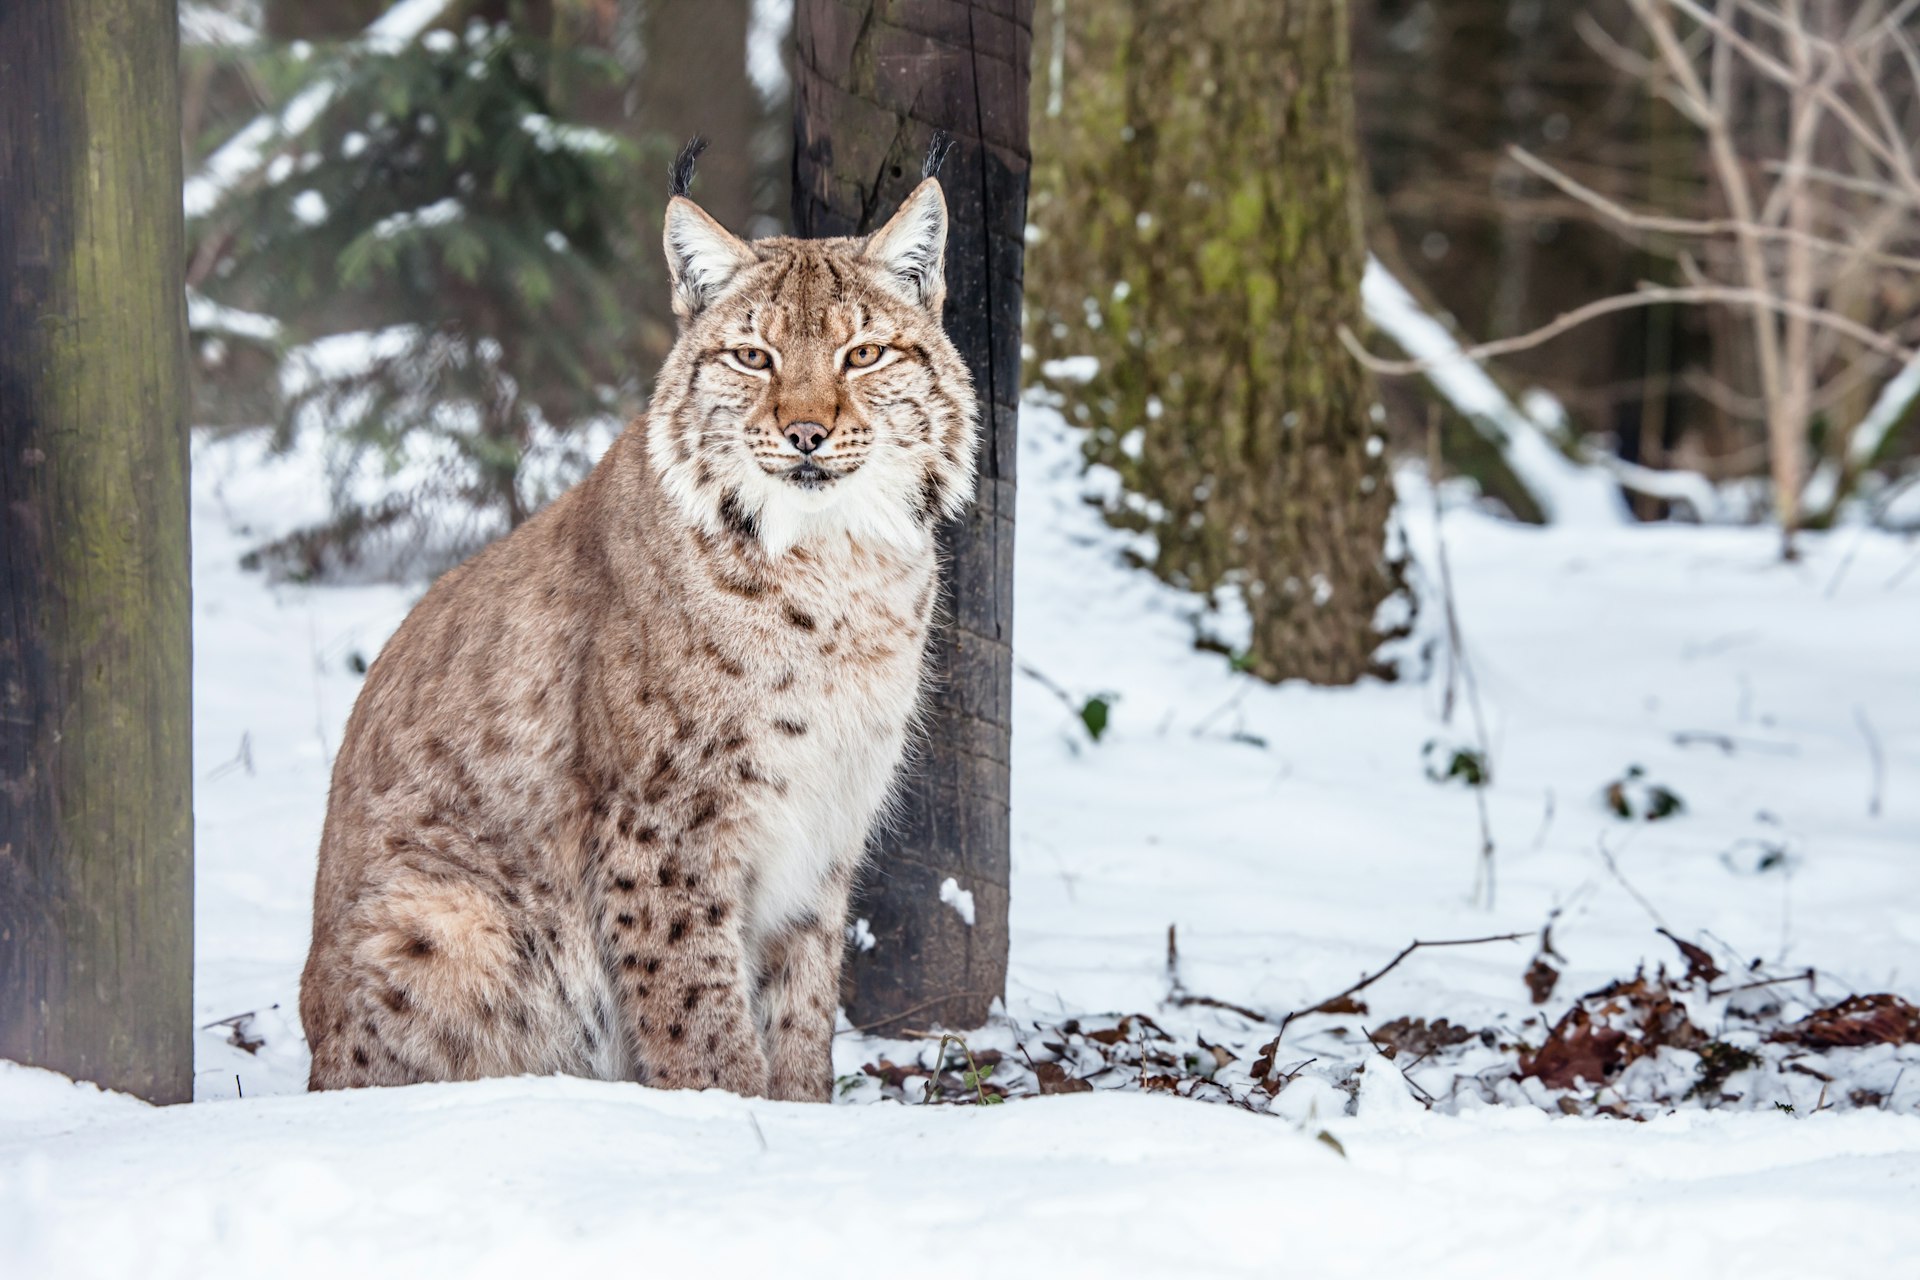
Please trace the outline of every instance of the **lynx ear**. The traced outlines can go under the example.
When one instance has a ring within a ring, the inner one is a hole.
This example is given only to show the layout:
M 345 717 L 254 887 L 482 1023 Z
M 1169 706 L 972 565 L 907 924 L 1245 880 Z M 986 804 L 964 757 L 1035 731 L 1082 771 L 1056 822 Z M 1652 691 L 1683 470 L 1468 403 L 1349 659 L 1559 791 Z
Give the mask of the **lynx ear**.
M 904 293 L 925 308 L 938 315 L 945 295 L 944 252 L 948 228 L 947 211 L 943 193 L 938 180 L 930 177 L 922 180 L 891 219 L 868 239 L 862 256 L 884 268 Z
M 674 289 L 673 306 L 676 315 L 685 321 L 713 301 L 740 269 L 756 260 L 752 250 L 687 197 L 678 194 L 668 201 L 663 240 Z

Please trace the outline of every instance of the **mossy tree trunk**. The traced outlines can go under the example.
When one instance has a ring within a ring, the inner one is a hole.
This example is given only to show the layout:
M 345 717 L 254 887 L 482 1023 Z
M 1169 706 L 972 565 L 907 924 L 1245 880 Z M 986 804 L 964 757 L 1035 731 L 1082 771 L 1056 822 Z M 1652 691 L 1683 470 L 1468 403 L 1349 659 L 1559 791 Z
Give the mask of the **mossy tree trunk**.
M 1035 222 L 1035 342 L 1044 356 L 1096 355 L 1100 368 L 1087 385 L 1067 389 L 1075 417 L 1090 429 L 1089 456 L 1118 470 L 1129 496 L 1109 513 L 1116 521 L 1154 534 L 1156 571 L 1200 593 L 1236 588 L 1251 616 L 1251 640 L 1241 659 L 1259 677 L 1343 685 L 1377 669 L 1379 607 L 1400 588 L 1386 549 L 1392 499 L 1371 381 L 1337 340 L 1339 326 L 1361 327 L 1359 288 L 1364 262 L 1344 3 L 1334 0 L 1139 0 L 1125 7 L 1075 0 L 1058 114 L 1045 122 Z
M 8 275 L 0 299 L 0 1055 L 162 1101 L 186 1101 L 192 1093 L 192 864 L 190 648 L 183 242 L 174 0 L 10 0 L 0 11 L 0 259 Z
M 1016 407 L 1019 387 L 1023 244 L 1029 166 L 1028 99 L 1033 0 L 800 0 L 796 8 L 794 219 L 804 236 L 863 234 L 877 228 L 919 180 L 924 155 L 935 129 L 947 130 L 957 142 L 940 175 L 950 211 L 945 324 L 974 377 L 982 412 L 979 494 L 969 515 L 942 528 L 942 610 L 951 623 L 937 632 L 928 654 L 936 678 L 921 742 L 903 785 L 902 813 L 878 838 L 868 889 L 855 911 L 868 919 L 877 945 L 850 958 L 846 1008 L 854 1024 L 893 1031 L 909 1026 L 977 1026 L 1004 991 L 1007 953 L 1012 573 Z M 969 925 L 941 896 L 947 878 L 972 895 L 975 917 Z

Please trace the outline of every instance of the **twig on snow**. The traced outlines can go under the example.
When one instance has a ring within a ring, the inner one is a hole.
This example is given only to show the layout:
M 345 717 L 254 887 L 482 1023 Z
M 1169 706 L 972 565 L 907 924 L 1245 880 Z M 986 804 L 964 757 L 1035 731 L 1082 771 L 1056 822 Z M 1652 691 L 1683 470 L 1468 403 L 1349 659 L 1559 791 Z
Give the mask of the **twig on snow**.
M 1178 957 L 1175 925 L 1170 923 L 1167 934 L 1167 973 L 1169 992 L 1166 1003 L 1179 1007 L 1208 1007 L 1228 1011 L 1259 1024 L 1272 1024 L 1271 1017 L 1246 1007 L 1209 996 L 1187 993 L 1178 973 Z
M 1412 1079 L 1405 1069 L 1401 1068 L 1377 1041 L 1366 1027 L 1362 1024 L 1363 1033 L 1378 1055 L 1393 1065 L 1406 1084 L 1416 1092 L 1417 1098 L 1427 1110 L 1431 1110 L 1435 1101 L 1432 1094 Z
M 1872 768 L 1872 783 L 1868 807 L 1868 816 L 1876 819 L 1881 816 L 1885 771 L 1884 755 L 1877 735 L 1863 708 L 1856 705 L 1854 712 L 1855 721 L 1866 741 Z
M 1801 972 L 1749 982 L 1719 990 L 1709 988 L 1707 995 L 1711 998 L 1721 998 L 1740 992 L 1791 982 L 1806 981 L 1812 989 L 1817 977 L 1815 969 L 1810 966 Z
M 1410 943 L 1383 967 L 1340 992 L 1311 1006 L 1288 1013 L 1279 1024 L 1279 1031 L 1282 1036 L 1291 1022 L 1298 1017 L 1324 1012 L 1375 983 L 1418 950 L 1426 948 L 1465 946 L 1505 941 L 1514 941 L 1533 936 L 1529 930 L 1467 939 L 1433 940 L 1417 940 Z
M 1444 696 L 1443 723 L 1451 720 L 1453 693 L 1452 673 L 1457 670 L 1467 692 L 1482 769 L 1480 781 L 1470 788 L 1474 793 L 1482 840 L 1481 853 L 1475 876 L 1475 897 L 1484 897 L 1484 906 L 1491 911 L 1495 897 L 1495 848 L 1484 790 L 1491 777 L 1491 754 L 1475 678 L 1462 639 L 1446 546 L 1439 495 L 1440 447 L 1438 406 L 1429 409 L 1429 480 L 1444 612 L 1450 653 L 1449 675 Z
M 1597 840 L 1598 851 L 1605 865 L 1612 876 L 1647 913 L 1659 929 L 1666 930 L 1665 920 L 1647 898 L 1629 882 L 1619 868 L 1603 834 Z

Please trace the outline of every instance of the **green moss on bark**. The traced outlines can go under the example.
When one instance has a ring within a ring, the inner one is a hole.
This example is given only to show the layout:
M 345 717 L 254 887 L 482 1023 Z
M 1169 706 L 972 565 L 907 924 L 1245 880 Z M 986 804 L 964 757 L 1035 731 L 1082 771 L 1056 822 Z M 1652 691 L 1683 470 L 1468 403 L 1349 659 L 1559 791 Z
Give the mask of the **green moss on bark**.
M 7 523 L 0 558 L 0 943 L 0 1054 L 166 1102 L 191 1097 L 191 733 L 187 462 L 176 16 L 170 0 L 24 0 L 0 27 L 0 186 L 10 207 L 0 219 L 0 253 L 18 272 L 0 306 L 0 481 Z
M 1248 668 L 1263 677 L 1343 684 L 1376 670 L 1378 606 L 1400 587 L 1384 548 L 1392 498 L 1369 378 L 1336 341 L 1339 326 L 1360 327 L 1359 282 L 1363 267 L 1344 4 L 1315 0 L 1146 0 L 1124 7 L 1072 0 L 1059 114 L 1046 119 L 1038 135 L 1030 303 L 1035 312 L 1034 345 L 1041 356 L 1095 354 L 1100 373 L 1073 395 L 1072 414 L 1089 429 L 1088 458 L 1115 468 L 1134 500 L 1114 506 L 1113 520 L 1154 534 L 1156 572 L 1201 593 L 1230 583 L 1242 592 L 1254 620 Z

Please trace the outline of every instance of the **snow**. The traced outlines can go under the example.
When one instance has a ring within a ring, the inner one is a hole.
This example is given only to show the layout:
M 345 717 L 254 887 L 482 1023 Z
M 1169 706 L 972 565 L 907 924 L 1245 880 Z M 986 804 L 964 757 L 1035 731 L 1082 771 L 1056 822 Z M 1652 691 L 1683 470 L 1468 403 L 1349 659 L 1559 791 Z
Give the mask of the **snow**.
M 752 0 L 747 37 L 747 65 L 748 73 L 763 101 L 769 104 L 785 104 L 789 90 L 786 44 L 792 28 L 793 0 Z
M 961 889 L 955 877 L 946 877 L 939 887 L 939 900 L 951 908 L 970 929 L 975 923 L 975 907 L 974 896 L 971 891 Z
M 17 1069 L 0 1075 L 0 1262 L 13 1277 L 186 1277 L 270 1262 L 275 1276 L 572 1275 L 618 1270 L 830 1277 L 916 1264 L 948 1273 L 1376 1276 L 1384 1264 L 1438 1277 L 1507 1275 L 1549 1264 L 1556 1276 L 1709 1275 L 1768 1277 L 1900 1275 L 1920 1247 L 1920 1124 L 1859 1115 L 1809 1118 L 1681 1115 L 1641 1126 L 1492 1110 L 1463 1121 L 1363 1096 L 1362 1114 L 1294 1127 L 1241 1112 L 1137 1094 L 1091 1094 L 995 1108 L 907 1107 L 818 1108 L 560 1079 L 501 1081 L 155 1110 L 113 1099 L 59 1099 L 59 1079 Z M 58 1139 L 16 1137 L 30 1101 L 63 1106 Z
M 282 334 L 282 324 L 273 317 L 245 311 L 219 303 L 192 289 L 186 291 L 187 312 L 189 328 L 196 333 L 216 333 L 242 336 L 266 343 L 276 342 Z
M 213 5 L 186 0 L 179 8 L 179 29 L 182 46 L 242 48 L 258 44 L 260 37 L 256 14 L 237 14 L 226 12 Z
M 1903 423 L 1920 392 L 1920 358 L 1907 363 L 1884 385 L 1866 414 L 1847 438 L 1847 467 L 1857 473 L 1869 467 L 1888 435 Z M 1808 482 L 1802 501 L 1803 509 L 1815 512 L 1823 511 L 1832 504 L 1839 482 L 1838 471 L 1831 461 L 1824 461 L 1815 470 Z
M 1425 375 L 1439 393 L 1500 449 L 1509 467 L 1542 509 L 1546 520 L 1591 525 L 1619 524 L 1627 514 L 1615 486 L 1603 473 L 1574 463 L 1549 439 L 1539 420 L 1518 408 L 1481 365 L 1460 355 L 1461 346 L 1443 324 L 1426 313 L 1383 263 L 1370 258 L 1362 279 L 1363 306 L 1368 320 L 1390 337 L 1413 359 L 1434 362 Z
M 376 239 L 390 239 L 418 229 L 442 226 L 465 217 L 465 207 L 456 197 L 446 197 L 418 209 L 391 215 L 378 221 L 371 230 Z
M 591 155 L 612 154 L 620 145 L 614 137 L 603 130 L 586 126 L 560 124 L 542 113 L 529 113 L 520 119 L 520 128 L 534 139 L 539 149 L 546 152 L 565 151 L 576 154 Z
M 1040 369 L 1043 377 L 1052 382 L 1083 383 L 1091 381 L 1098 374 L 1099 362 L 1095 356 L 1079 355 L 1053 359 L 1043 362 Z
M 1099 1069 L 1083 1031 L 1138 1011 L 1180 1043 L 1224 1046 L 1219 1078 L 1245 1093 L 1247 1060 L 1279 1019 L 1374 973 L 1410 941 L 1527 933 L 1523 941 L 1418 951 L 1364 993 L 1366 1015 L 1297 1018 L 1277 1051 L 1294 1078 L 1260 1114 L 1093 1081 L 1094 1091 L 979 1107 L 920 1103 L 921 1088 L 885 1089 L 862 1067 L 931 1061 L 931 1042 L 836 1038 L 844 1106 L 810 1107 L 570 1080 L 511 1080 L 308 1097 L 295 1004 L 328 768 L 365 668 L 421 587 L 277 585 L 239 567 L 247 550 L 326 513 L 322 450 L 307 440 L 280 456 L 250 436 L 194 446 L 197 1104 L 165 1110 L 0 1064 L 0 1275 L 174 1275 L 269 1264 L 277 1275 L 502 1274 L 639 1265 L 838 1276 L 863 1262 L 1038 1273 L 1375 1274 L 1406 1259 L 1435 1276 L 1508 1274 L 1547 1265 L 1560 1277 L 1903 1275 L 1920 1243 L 1920 1050 L 1887 1045 L 1804 1056 L 1816 1076 L 1744 1072 L 1721 1108 L 1650 1106 L 1697 1070 L 1683 1050 L 1645 1056 L 1614 1087 L 1646 1123 L 1559 1114 L 1563 1093 L 1478 1072 L 1510 1060 L 1473 1039 L 1462 1061 L 1384 1059 L 1367 1042 L 1390 1020 L 1414 1015 L 1536 1043 L 1579 994 L 1678 958 L 1656 920 L 1738 973 L 1757 956 L 1772 974 L 1815 965 L 1821 998 L 1920 986 L 1920 697 L 1910 639 L 1920 627 L 1920 544 L 1866 528 L 1806 536 L 1802 561 L 1781 564 L 1773 530 L 1578 522 L 1535 529 L 1498 521 L 1442 490 L 1458 613 L 1487 719 L 1497 891 L 1491 910 L 1470 901 L 1481 839 L 1474 794 L 1426 777 L 1424 744 L 1471 738 L 1464 711 L 1442 723 L 1445 666 L 1430 566 L 1438 537 L 1421 477 L 1396 477 L 1425 607 L 1404 681 L 1339 690 L 1261 686 L 1191 645 L 1197 601 L 1124 566 L 1121 538 L 1085 503 L 1079 435 L 1043 403 L 1028 401 L 1021 423 L 1015 654 L 1013 856 L 1007 1019 L 967 1035 L 972 1048 L 1006 1050 L 995 1084 L 1017 1071 L 1017 1048 L 1070 1040 L 1076 1077 Z M 1659 822 L 1621 821 L 1603 794 L 1632 767 L 1685 801 Z M 1694 1004 L 1716 1034 L 1745 1035 L 1735 1003 L 1814 999 L 1803 984 Z M 1521 979 L 1546 922 L 1565 973 L 1537 1012 Z M 1168 925 L 1178 926 L 1178 987 L 1261 1015 L 1169 1000 Z M 1099 693 L 1111 707 L 1097 742 L 1075 709 Z M 1849 1104 L 1855 1085 L 1885 1095 L 1878 1107 Z
M 1863 468 L 1870 464 L 1887 435 L 1904 420 L 1916 397 L 1920 397 L 1920 358 L 1908 363 L 1884 386 L 1848 441 L 1849 463 L 1856 468 Z

